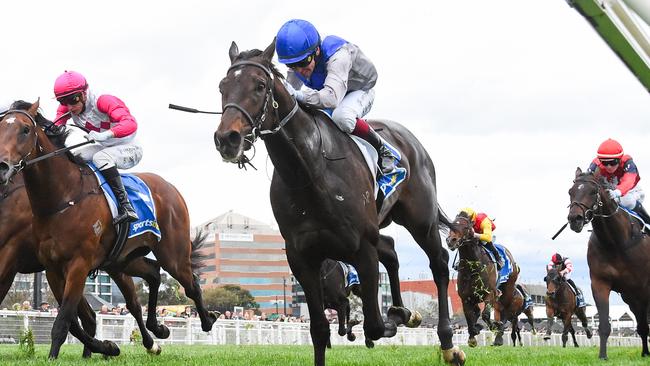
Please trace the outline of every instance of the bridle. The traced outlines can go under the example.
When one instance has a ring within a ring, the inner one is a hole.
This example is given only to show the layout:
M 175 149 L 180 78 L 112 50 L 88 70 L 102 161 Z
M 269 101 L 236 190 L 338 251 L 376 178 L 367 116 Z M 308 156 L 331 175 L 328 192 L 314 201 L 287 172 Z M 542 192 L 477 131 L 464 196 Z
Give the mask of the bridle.
M 237 103 L 233 102 L 225 104 L 221 113 L 225 113 L 226 109 L 231 108 L 235 108 L 245 116 L 247 121 L 251 127 L 251 132 L 243 137 L 252 147 L 258 138 L 264 139 L 276 133 L 294 116 L 297 111 L 299 106 L 297 100 L 291 111 L 285 117 L 280 120 L 278 109 L 278 104 L 274 97 L 273 90 L 273 86 L 274 76 L 271 70 L 266 66 L 259 62 L 248 60 L 243 60 L 233 63 L 228 69 L 227 74 L 232 70 L 244 66 L 251 66 L 259 68 L 265 73 L 268 78 L 266 95 L 263 104 L 260 109 L 255 118 L 244 108 Z M 277 127 L 270 129 L 262 129 L 262 124 L 266 121 L 267 117 L 270 113 L 269 106 L 272 107 L 276 121 L 279 121 Z M 251 160 L 244 155 L 243 159 L 245 164 Z M 240 169 L 244 165 L 240 162 Z
M 27 166 L 30 165 L 29 157 L 37 149 L 38 145 L 38 137 L 36 133 L 36 128 L 39 128 L 37 123 L 35 119 L 28 113 L 26 111 L 14 109 L 10 109 L 3 114 L 0 122 L 5 120 L 8 115 L 13 114 L 20 114 L 26 116 L 32 123 L 35 129 L 33 134 L 34 138 L 34 147 L 24 156 L 17 163 L 10 166 L 13 172 L 12 176 L 17 174 Z
M 597 188 L 596 193 L 596 199 L 591 207 L 581 202 L 576 201 L 572 201 L 568 207 L 570 209 L 574 206 L 578 207 L 582 210 L 583 214 L 583 225 L 586 225 L 592 221 L 596 217 L 601 217 L 605 218 L 613 216 L 619 209 L 617 204 L 615 211 L 609 214 L 604 214 L 600 213 L 603 206 L 603 202 L 600 193 L 600 184 L 595 180 L 580 180 L 581 183 L 590 183 L 596 185 Z M 574 184 L 579 181 L 575 179 Z
M 458 249 L 468 243 L 472 243 L 474 241 L 472 237 L 468 237 L 467 233 L 469 228 L 471 227 L 471 223 L 470 219 L 462 216 L 457 216 L 455 220 L 455 222 L 461 220 L 467 223 L 467 229 L 463 230 L 462 236 L 456 240 L 459 242 L 457 246 L 456 244 L 453 249 Z M 448 244 L 449 246 L 449 242 L 448 240 Z

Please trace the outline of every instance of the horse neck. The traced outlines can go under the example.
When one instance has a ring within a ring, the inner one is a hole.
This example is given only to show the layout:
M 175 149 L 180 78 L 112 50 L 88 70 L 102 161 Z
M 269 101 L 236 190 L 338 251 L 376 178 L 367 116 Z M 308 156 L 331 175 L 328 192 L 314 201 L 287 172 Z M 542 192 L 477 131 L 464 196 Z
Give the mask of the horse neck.
M 631 228 L 631 224 L 629 216 L 625 211 L 620 209 L 616 211 L 617 204 L 613 201 L 606 198 L 603 202 L 602 216 L 595 216 L 592 221 L 593 232 L 598 239 L 598 242 L 607 247 L 617 248 L 622 246 L 631 239 L 632 233 Z M 606 197 L 604 192 L 601 192 L 601 196 Z
M 46 216 L 51 213 L 64 202 L 74 201 L 76 197 L 76 193 L 82 188 L 79 185 L 81 180 L 79 167 L 64 156 L 58 156 L 43 160 L 27 167 L 23 171 L 23 178 L 34 216 Z M 38 131 L 38 144 L 41 148 L 36 148 L 36 154 L 33 158 L 42 156 L 57 149 L 47 138 L 43 132 Z
M 318 177 L 318 172 L 322 171 L 323 160 L 320 151 L 322 143 L 320 133 L 313 116 L 300 108 L 287 124 L 274 135 L 267 137 L 264 141 L 270 158 L 278 174 L 287 185 L 302 187 L 310 186 Z M 279 118 L 287 115 L 296 102 L 287 94 L 277 95 Z
M 480 244 L 475 239 L 471 239 L 473 240 L 468 244 L 460 246 L 459 251 L 459 255 L 460 259 L 467 261 L 476 261 L 480 262 L 481 258 L 481 249 Z

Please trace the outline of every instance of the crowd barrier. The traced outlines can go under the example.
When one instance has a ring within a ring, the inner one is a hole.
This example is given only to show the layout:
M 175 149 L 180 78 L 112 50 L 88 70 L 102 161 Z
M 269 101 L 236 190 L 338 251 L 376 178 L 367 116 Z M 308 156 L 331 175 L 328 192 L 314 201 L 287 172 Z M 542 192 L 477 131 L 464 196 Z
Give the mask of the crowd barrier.
M 227 320 L 217 320 L 210 332 L 202 332 L 199 318 L 183 318 L 170 317 L 157 319 L 170 329 L 170 338 L 157 341 L 161 344 L 189 344 L 234 345 L 296 345 L 311 344 L 309 329 L 309 323 Z M 0 343 L 17 343 L 21 332 L 31 328 L 36 343 L 49 343 L 51 338 L 51 329 L 55 318 L 54 314 L 29 311 L 0 311 Z M 103 340 L 110 340 L 120 344 L 132 343 L 137 325 L 131 315 L 107 315 L 97 314 L 97 323 L 96 338 Z M 411 328 L 399 327 L 397 335 L 391 338 L 382 338 L 374 343 L 380 345 L 426 345 L 439 344 L 437 333 L 434 328 Z M 535 335 L 522 330 L 521 335 L 524 346 L 562 346 L 561 334 L 553 334 L 550 340 L 544 341 L 541 332 Z M 331 344 L 336 345 L 355 345 L 366 346 L 361 324 L 353 328 L 357 339 L 350 343 L 345 336 L 338 336 L 338 324 L 331 324 Z M 608 344 L 614 346 L 641 346 L 640 337 L 609 337 Z M 483 331 L 477 337 L 478 344 L 482 346 L 493 344 L 494 336 L 493 332 Z M 584 334 L 576 335 L 579 346 L 598 346 L 598 335 L 588 340 Z M 460 345 L 466 345 L 469 337 L 466 331 L 454 333 L 453 343 Z M 510 334 L 507 330 L 503 339 L 506 345 L 511 345 Z M 75 337 L 68 336 L 68 343 L 79 343 Z M 573 346 L 570 334 L 568 346 Z

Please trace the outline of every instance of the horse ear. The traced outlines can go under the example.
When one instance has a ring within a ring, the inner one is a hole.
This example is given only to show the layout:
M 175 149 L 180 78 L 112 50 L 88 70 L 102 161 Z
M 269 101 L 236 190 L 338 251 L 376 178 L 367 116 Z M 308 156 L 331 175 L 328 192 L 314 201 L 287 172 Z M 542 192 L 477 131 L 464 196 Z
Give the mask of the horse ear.
M 33 117 L 36 117 L 38 112 L 38 110 L 40 103 L 40 97 L 39 97 L 36 102 L 34 102 L 28 110 L 27 112 Z
M 276 37 L 274 37 L 274 38 L 270 45 L 263 51 L 262 56 L 265 60 L 271 61 L 275 52 Z
M 229 51 L 229 55 L 231 62 L 232 63 L 239 54 L 238 46 L 237 46 L 235 42 L 233 41 L 230 47 Z
M 582 174 L 583 173 L 580 167 L 577 167 L 577 169 L 575 175 L 576 178 Z

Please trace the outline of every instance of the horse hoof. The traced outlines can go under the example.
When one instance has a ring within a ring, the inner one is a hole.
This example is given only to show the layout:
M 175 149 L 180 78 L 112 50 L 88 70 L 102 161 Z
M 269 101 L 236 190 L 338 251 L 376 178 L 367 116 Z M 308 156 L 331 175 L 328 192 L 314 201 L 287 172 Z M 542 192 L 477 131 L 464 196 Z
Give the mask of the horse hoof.
M 162 350 L 160 346 L 159 346 L 157 342 L 154 342 L 151 348 L 147 349 L 147 351 L 149 354 L 156 355 L 160 355 Z
M 350 332 L 347 336 L 348 341 L 353 342 L 357 339 L 356 338 L 355 334 L 351 333 Z
M 416 310 L 414 310 L 411 314 L 409 320 L 406 324 L 407 327 L 411 328 L 415 328 L 419 327 L 422 321 L 422 317 L 420 313 Z
M 202 331 L 207 332 L 211 331 L 213 325 L 217 320 L 217 315 L 213 312 L 208 312 L 208 319 L 207 317 L 205 324 L 202 320 Z
M 384 324 L 385 328 L 384 327 L 384 332 L 382 336 L 382 337 L 389 338 L 395 336 L 397 332 L 397 326 L 392 322 L 388 322 Z
M 478 344 L 476 338 L 473 337 L 468 340 L 468 345 L 471 347 L 476 347 Z
M 153 332 L 156 337 L 160 339 L 166 339 L 170 336 L 170 332 L 169 328 L 165 325 L 164 324 L 160 324 L 157 328 L 156 326 L 156 331 Z
M 366 347 L 370 349 L 374 348 L 374 342 L 371 340 L 367 338 L 366 337 L 365 343 Z
M 466 358 L 465 354 L 458 346 L 454 346 L 451 348 L 446 350 L 442 350 L 443 356 L 444 361 L 448 364 L 454 365 L 461 366 L 465 364 Z
M 120 349 L 117 345 L 117 344 L 111 341 L 105 340 L 104 339 L 103 344 L 106 349 L 104 353 L 105 358 L 109 356 L 118 356 L 120 353 Z
M 87 347 L 85 345 L 82 354 L 82 358 L 84 358 L 86 359 L 91 357 L 92 355 L 92 351 Z
M 406 324 L 409 318 L 412 316 L 410 311 L 406 308 L 402 307 L 391 306 L 387 311 L 387 315 L 388 319 L 394 321 L 396 325 Z

